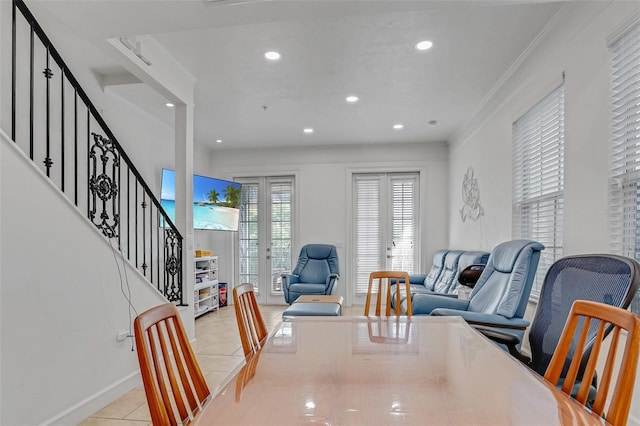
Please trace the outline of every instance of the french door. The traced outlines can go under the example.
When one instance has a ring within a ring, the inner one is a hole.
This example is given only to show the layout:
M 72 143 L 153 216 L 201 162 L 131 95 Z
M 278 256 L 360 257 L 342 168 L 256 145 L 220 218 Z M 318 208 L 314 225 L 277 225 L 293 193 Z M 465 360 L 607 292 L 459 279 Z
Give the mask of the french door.
M 353 236 L 351 258 L 355 260 L 351 279 L 354 304 L 364 304 L 368 286 L 369 275 L 372 271 L 385 270 L 405 271 L 412 274 L 418 264 L 418 242 L 419 219 L 418 211 L 419 201 L 419 173 L 364 173 L 353 174 L 352 191 L 353 196 L 352 221 Z
M 265 304 L 280 304 L 284 303 L 280 273 L 291 271 L 292 265 L 293 221 L 294 213 L 293 209 L 294 181 L 292 175 L 283 177 L 265 177 L 236 179 L 242 184 L 242 191 L 240 207 L 240 223 L 238 235 L 239 243 L 238 269 L 241 283 L 249 282 L 253 284 L 258 301 Z

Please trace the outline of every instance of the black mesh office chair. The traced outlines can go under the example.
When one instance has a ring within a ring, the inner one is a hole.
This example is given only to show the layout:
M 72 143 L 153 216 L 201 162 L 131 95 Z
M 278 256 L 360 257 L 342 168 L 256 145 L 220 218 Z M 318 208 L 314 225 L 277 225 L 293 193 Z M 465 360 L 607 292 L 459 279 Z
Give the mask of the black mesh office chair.
M 634 260 L 621 256 L 602 254 L 569 256 L 556 261 L 549 269 L 542 286 L 536 312 L 529 331 L 529 340 L 531 351 L 531 358 L 519 352 L 517 348 L 521 342 L 517 336 L 487 328 L 475 327 L 483 334 L 496 342 L 506 345 L 513 356 L 519 359 L 540 375 L 544 375 L 557 345 L 574 300 L 589 300 L 627 309 L 636 294 L 640 280 L 640 264 Z M 590 325 L 588 341 L 581 359 L 586 360 L 591 350 L 597 327 L 597 321 Z M 564 376 L 573 356 L 569 356 L 565 365 Z M 612 331 L 610 327 L 605 330 L 605 335 Z

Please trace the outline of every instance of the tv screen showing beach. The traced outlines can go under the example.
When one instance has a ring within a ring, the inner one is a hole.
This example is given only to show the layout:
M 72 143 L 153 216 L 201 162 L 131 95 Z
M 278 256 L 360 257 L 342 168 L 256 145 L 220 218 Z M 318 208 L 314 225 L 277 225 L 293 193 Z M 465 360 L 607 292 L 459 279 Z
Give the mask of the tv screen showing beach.
M 194 175 L 193 182 L 193 210 L 194 214 L 193 223 L 194 229 L 237 231 L 239 222 L 239 207 L 241 191 L 241 184 L 234 182 L 204 176 Z M 162 176 L 161 197 L 160 202 L 170 219 L 175 221 L 175 171 L 163 168 Z

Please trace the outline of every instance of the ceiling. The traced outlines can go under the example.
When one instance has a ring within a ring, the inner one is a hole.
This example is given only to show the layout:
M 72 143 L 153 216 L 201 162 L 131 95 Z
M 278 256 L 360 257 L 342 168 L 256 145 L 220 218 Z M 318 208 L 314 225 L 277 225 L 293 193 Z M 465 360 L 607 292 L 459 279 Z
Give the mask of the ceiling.
M 71 65 L 88 67 L 98 72 L 119 68 L 101 40 L 112 37 L 151 35 L 195 77 L 195 144 L 216 149 L 239 149 L 263 147 L 315 146 L 378 143 L 444 143 L 465 125 L 562 6 L 562 2 L 534 1 L 416 1 L 254 0 L 78 1 L 31 1 L 27 3 L 57 46 L 63 53 L 79 47 L 84 55 L 74 55 Z M 111 90 L 171 125 L 172 113 L 162 97 L 143 84 L 115 86 Z M 420 40 L 432 40 L 433 48 L 420 53 L 413 46 Z M 278 50 L 283 58 L 271 63 L 262 56 L 268 50 Z M 360 100 L 354 104 L 345 103 L 345 97 L 354 93 Z M 392 129 L 397 122 L 405 125 L 401 131 Z M 313 127 L 313 134 L 303 134 L 304 127 Z

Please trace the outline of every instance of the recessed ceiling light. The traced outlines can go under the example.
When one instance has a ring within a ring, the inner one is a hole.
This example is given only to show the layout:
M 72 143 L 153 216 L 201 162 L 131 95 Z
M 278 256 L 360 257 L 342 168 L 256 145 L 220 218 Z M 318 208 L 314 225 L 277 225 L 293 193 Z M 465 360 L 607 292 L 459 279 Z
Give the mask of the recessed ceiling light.
M 173 108 L 174 106 L 174 104 L 170 102 L 168 102 L 164 105 L 169 108 Z
M 281 58 L 281 54 L 279 52 L 273 51 L 266 51 L 264 55 L 265 58 L 272 61 L 276 61 L 280 59 Z
M 303 131 L 305 134 L 310 134 L 314 132 L 314 129 L 309 127 L 306 128 L 304 128 Z
M 216 142 L 217 143 L 222 143 L 222 140 L 221 139 L 217 139 Z
M 358 96 L 352 95 L 345 97 L 346 102 L 351 103 L 355 103 L 359 100 Z
M 416 42 L 415 48 L 418 50 L 423 51 L 427 50 L 431 48 L 433 44 L 431 41 L 425 40 L 417 43 Z
M 400 130 L 404 128 L 404 125 L 400 123 L 398 123 L 393 125 L 393 129 L 398 130 Z

